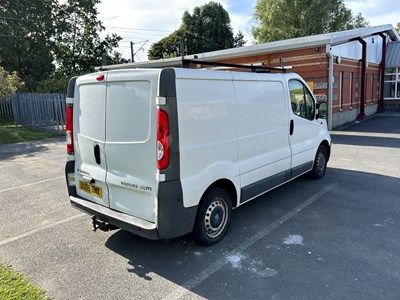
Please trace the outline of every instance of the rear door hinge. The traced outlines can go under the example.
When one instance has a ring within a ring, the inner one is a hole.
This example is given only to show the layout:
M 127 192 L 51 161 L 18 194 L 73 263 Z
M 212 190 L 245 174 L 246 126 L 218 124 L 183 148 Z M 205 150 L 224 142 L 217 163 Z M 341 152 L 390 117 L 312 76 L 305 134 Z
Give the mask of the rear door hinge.
M 156 97 L 156 105 L 163 106 L 165 106 L 167 101 L 166 97 L 162 97 L 158 96 L 160 97 Z

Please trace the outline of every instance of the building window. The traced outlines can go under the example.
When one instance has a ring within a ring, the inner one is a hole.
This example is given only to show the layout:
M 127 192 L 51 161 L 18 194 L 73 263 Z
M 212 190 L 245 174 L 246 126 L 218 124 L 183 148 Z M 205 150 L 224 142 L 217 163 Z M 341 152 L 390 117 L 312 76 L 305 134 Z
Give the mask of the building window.
M 340 72 L 339 83 L 339 100 L 340 110 L 343 110 L 343 72 Z
M 388 100 L 396 99 L 400 99 L 400 68 L 387 68 L 386 71 L 385 75 L 384 94 L 384 98 Z
M 373 104 L 374 96 L 374 92 L 373 94 L 374 88 L 374 74 L 371 74 L 371 104 Z
M 350 92 L 350 109 L 352 109 L 353 105 L 353 74 L 351 71 L 350 76 L 350 80 L 349 78 L 350 86 L 349 90 Z

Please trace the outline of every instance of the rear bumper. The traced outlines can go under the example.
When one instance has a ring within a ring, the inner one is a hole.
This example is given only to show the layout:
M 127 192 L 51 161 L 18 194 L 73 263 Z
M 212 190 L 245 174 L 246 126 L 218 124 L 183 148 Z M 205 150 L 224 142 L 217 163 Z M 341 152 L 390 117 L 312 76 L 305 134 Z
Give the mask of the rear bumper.
M 78 196 L 69 196 L 72 206 L 90 215 L 94 215 L 101 220 L 146 238 L 155 240 L 160 239 L 157 229 L 156 224 L 122 213 L 113 210 L 95 203 L 86 200 Z
M 68 186 L 68 180 L 67 184 L 69 196 L 72 206 L 90 215 L 95 216 L 102 221 L 109 223 L 115 226 L 126 230 L 146 238 L 155 240 L 173 238 L 189 233 L 193 230 L 195 220 L 197 212 L 197 206 L 185 208 L 183 205 L 182 186 L 179 180 L 159 183 L 158 194 L 158 209 L 157 224 L 123 213 L 116 211 L 112 209 L 87 200 L 77 195 L 75 186 Z M 68 161 L 65 168 L 66 178 L 69 173 L 74 173 L 74 161 Z

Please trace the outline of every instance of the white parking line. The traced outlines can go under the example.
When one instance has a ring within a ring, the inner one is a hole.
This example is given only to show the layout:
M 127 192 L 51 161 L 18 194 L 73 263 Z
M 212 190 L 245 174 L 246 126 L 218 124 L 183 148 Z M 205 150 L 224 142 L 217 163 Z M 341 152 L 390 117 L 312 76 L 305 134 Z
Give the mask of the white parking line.
M 15 164 L 13 165 L 6 165 L 0 166 L 0 169 L 12 166 L 16 165 Z
M 52 181 L 57 180 L 64 178 L 66 177 L 62 176 L 59 176 L 61 177 L 56 177 L 49 179 L 44 180 L 31 183 L 22 185 L 19 186 L 6 189 L 0 190 L 0 193 L 9 191 L 13 190 L 30 186 L 38 184 Z
M 87 215 L 83 213 L 79 213 L 81 214 L 75 215 L 57 222 L 52 223 L 45 226 L 41 227 L 35 229 L 19 235 L 7 239 L 2 241 L 0 241 L 0 246 L 10 243 L 25 237 L 30 236 L 38 232 L 51 228 L 64 223 L 69 222 L 78 218 Z
M 340 183 L 332 183 L 317 193 L 310 197 L 304 202 L 265 228 L 246 240 L 226 255 L 192 278 L 174 290 L 163 299 L 178 299 L 184 296 L 200 284 L 227 264 L 229 261 L 228 257 L 242 253 L 256 242 L 263 238 L 294 216 L 327 193 L 337 187 Z

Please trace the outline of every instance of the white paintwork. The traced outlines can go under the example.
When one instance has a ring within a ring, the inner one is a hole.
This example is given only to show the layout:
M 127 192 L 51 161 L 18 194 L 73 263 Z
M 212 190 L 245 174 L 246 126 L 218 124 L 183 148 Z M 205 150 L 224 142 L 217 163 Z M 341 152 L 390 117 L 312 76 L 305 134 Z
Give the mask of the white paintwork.
M 314 160 L 317 149 L 322 140 L 318 139 L 319 135 L 320 127 L 322 127 L 318 121 L 311 121 L 304 118 L 300 117 L 293 113 L 291 107 L 289 107 L 289 119 L 294 121 L 294 127 L 293 134 L 289 136 L 289 140 L 291 151 L 291 169 L 301 165 Z M 287 76 L 286 86 L 289 90 L 288 83 L 291 80 L 296 80 L 300 82 L 310 92 L 306 83 L 302 80 L 300 76 Z M 287 95 L 287 102 L 290 103 L 290 95 L 288 91 Z
M 155 122 L 157 87 L 159 70 L 135 72 L 119 71 L 109 73 L 107 79 L 106 126 L 106 142 L 105 149 L 107 157 L 107 183 L 109 191 L 109 198 L 110 208 L 152 222 L 156 222 L 157 207 L 156 200 L 157 186 L 156 175 Z
M 105 81 L 100 82 L 96 81 L 97 74 L 90 74 L 77 78 L 73 111 L 73 127 L 75 154 L 75 176 L 78 195 L 96 203 L 107 207 L 109 206 L 108 195 L 108 189 L 106 183 L 106 163 L 104 147 L 105 145 L 105 112 L 106 90 L 106 85 Z M 95 185 L 102 188 L 104 197 L 100 198 L 82 191 L 78 187 L 78 182 L 83 179 L 83 176 L 91 177 L 95 181 Z M 98 144 L 100 148 L 101 160 L 101 165 L 96 165 L 94 154 L 94 148 Z
M 231 72 L 194 71 L 176 69 L 176 84 L 177 90 L 179 139 L 181 175 L 184 205 L 186 207 L 197 205 L 205 190 L 214 182 L 219 179 L 229 179 L 239 188 L 239 170 L 237 162 L 237 132 L 235 104 L 235 98 Z
M 238 163 L 240 170 L 241 187 L 242 187 L 287 170 L 290 168 L 290 148 L 288 138 L 289 127 L 288 114 L 288 102 L 286 101 L 282 75 L 251 74 L 243 73 L 234 73 L 234 86 L 236 98 L 237 112 L 238 119 L 237 123 L 238 129 Z
M 313 161 L 319 145 L 323 140 L 330 142 L 325 120 L 306 120 L 292 113 L 288 84 L 289 80 L 297 80 L 306 86 L 305 82 L 297 74 L 260 74 L 240 72 L 225 72 L 185 69 L 175 69 L 176 81 L 178 120 L 171 120 L 178 123 L 180 166 L 180 179 L 182 186 L 184 207 L 191 207 L 198 204 L 207 188 L 219 179 L 226 179 L 232 182 L 240 199 L 241 188 L 308 162 Z M 100 83 L 95 80 L 99 73 L 80 77 L 77 82 L 77 96 L 74 102 L 74 129 L 76 166 L 87 172 L 76 177 L 78 181 L 83 175 L 96 179 L 96 184 L 102 186 L 104 195 L 102 201 L 83 192 L 78 193 L 84 198 L 115 210 L 146 221 L 157 224 L 158 183 L 169 179 L 157 170 L 156 151 L 156 105 L 163 105 L 170 100 L 158 96 L 160 69 L 144 70 L 131 70 L 105 71 L 106 79 Z M 97 143 L 101 148 L 101 166 L 94 162 L 93 147 Z M 295 128 L 293 136 L 288 135 L 290 120 L 294 120 Z

